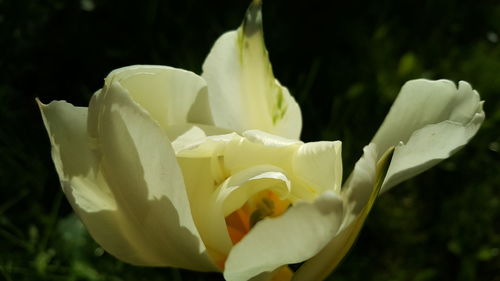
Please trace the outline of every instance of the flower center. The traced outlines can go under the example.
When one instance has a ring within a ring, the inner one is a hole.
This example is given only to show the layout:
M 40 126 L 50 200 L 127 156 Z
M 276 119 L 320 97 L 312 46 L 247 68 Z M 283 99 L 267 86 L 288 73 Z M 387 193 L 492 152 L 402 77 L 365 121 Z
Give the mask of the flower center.
M 278 196 L 272 191 L 266 190 L 258 193 L 253 196 L 240 208 L 233 212 L 225 218 L 227 229 L 233 244 L 238 243 L 251 229 L 251 228 L 261 220 L 267 217 L 278 217 L 286 211 L 290 204 L 289 200 L 280 200 Z

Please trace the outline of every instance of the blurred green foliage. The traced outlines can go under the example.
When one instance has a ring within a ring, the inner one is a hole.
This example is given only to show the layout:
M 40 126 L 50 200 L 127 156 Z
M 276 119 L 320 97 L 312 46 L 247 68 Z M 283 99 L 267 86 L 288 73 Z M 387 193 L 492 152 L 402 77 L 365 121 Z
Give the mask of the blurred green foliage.
M 384 117 L 402 84 L 407 80 L 417 78 L 467 80 L 478 90 L 485 101 L 487 119 L 478 134 L 466 148 L 431 170 L 381 196 L 377 202 L 356 245 L 332 276 L 330 280 L 500 280 L 500 98 L 500 3 L 492 0 L 466 1 L 441 0 L 399 1 L 269 1 L 264 2 L 265 37 L 276 76 L 288 87 L 301 105 L 304 121 L 303 140 L 343 140 L 344 170 L 348 173 Z M 38 97 L 45 102 L 56 99 L 64 99 L 85 107 L 92 93 L 101 87 L 106 74 L 114 68 L 134 64 L 161 64 L 184 68 L 200 73 L 203 60 L 216 38 L 225 31 L 237 28 L 249 1 L 171 1 L 149 0 L 132 2 L 112 0 L 39 0 L 0 0 L 0 216 L 0 280 L 219 280 L 222 276 L 167 268 L 142 268 L 123 264 L 107 254 L 93 241 L 73 214 L 61 191 L 50 157 L 49 143 L 33 98 Z

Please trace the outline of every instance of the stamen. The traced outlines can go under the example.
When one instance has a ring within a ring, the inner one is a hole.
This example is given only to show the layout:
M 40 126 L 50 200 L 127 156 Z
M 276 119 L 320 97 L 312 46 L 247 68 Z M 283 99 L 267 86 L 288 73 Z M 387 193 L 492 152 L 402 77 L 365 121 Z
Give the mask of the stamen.
M 226 217 L 226 225 L 233 244 L 237 243 L 250 231 L 253 226 L 266 217 L 276 217 L 284 213 L 291 203 L 287 200 L 280 200 L 278 196 L 272 191 L 263 191 L 253 196 L 246 202 L 244 206 L 230 214 L 230 215 Z

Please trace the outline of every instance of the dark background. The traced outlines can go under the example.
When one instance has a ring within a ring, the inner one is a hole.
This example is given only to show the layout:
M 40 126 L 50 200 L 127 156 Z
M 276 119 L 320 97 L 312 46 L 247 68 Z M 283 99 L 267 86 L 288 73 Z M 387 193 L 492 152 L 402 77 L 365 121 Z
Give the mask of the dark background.
M 344 170 L 348 173 L 384 117 L 402 84 L 409 79 L 420 78 L 462 80 L 469 81 L 485 101 L 486 120 L 476 137 L 460 152 L 431 170 L 379 197 L 355 247 L 333 274 L 332 280 L 500 280 L 500 134 L 500 98 L 500 5 L 498 1 L 445 1 L 430 0 L 410 1 L 386 0 L 372 1 L 290 1 L 264 0 L 265 37 L 276 77 L 288 87 L 301 106 L 304 120 L 302 140 L 343 140 Z M 50 145 L 34 100 L 36 96 L 46 103 L 55 99 L 64 99 L 76 105 L 87 106 L 91 94 L 103 85 L 103 79 L 112 69 L 133 64 L 160 64 L 183 68 L 200 73 L 202 63 L 216 38 L 224 32 L 239 26 L 249 1 L 171 1 L 151 0 L 132 2 L 113 0 L 87 0 L 75 1 L 53 0 L 0 0 L 0 280 L 209 280 L 222 278 L 217 274 L 204 274 L 168 268 L 156 269 L 129 266 L 104 253 L 89 237 L 73 215 L 62 193 L 50 157 Z

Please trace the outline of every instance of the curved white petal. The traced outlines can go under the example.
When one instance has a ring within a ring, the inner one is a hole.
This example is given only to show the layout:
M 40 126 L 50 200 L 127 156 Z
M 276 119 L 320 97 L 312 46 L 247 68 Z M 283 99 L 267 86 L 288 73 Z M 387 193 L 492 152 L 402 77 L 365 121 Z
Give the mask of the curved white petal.
M 222 184 L 218 188 L 215 192 L 215 203 L 218 204 L 222 212 L 224 218 L 243 206 L 251 196 L 261 191 L 268 190 L 272 191 L 281 198 L 285 198 L 289 195 L 291 187 L 290 181 L 280 168 L 267 165 L 253 167 L 233 175 Z
M 62 188 L 71 205 L 96 241 L 107 249 L 113 255 L 119 257 L 123 260 L 135 264 L 140 264 L 141 260 L 136 258 L 136 249 L 130 247 L 125 235 L 116 235 L 123 232 L 120 221 L 124 219 L 118 211 L 115 200 L 100 170 L 100 162 L 92 150 L 86 130 L 87 116 L 87 108 L 81 107 L 75 107 L 68 103 L 61 101 L 53 101 L 48 105 L 44 105 L 37 100 L 52 146 L 52 157 L 61 182 Z
M 162 128 L 167 128 L 168 126 L 190 122 L 206 124 L 212 124 L 212 120 L 208 100 L 208 95 L 205 81 L 199 76 L 191 72 L 181 69 L 174 68 L 166 66 L 148 65 L 135 65 L 117 69 L 111 72 L 106 79 L 106 87 L 110 87 L 112 83 L 117 82 L 128 91 L 133 100 L 139 104 L 159 123 Z
M 301 202 L 297 203 L 281 216 L 274 218 L 268 218 L 261 221 L 238 243 L 232 249 L 225 265 L 224 276 L 227 280 L 247 280 L 262 273 L 272 271 L 281 266 L 293 263 L 298 263 L 310 258 L 319 252 L 337 232 L 342 220 L 343 204 L 341 197 L 331 192 L 326 192 L 317 198 L 313 203 Z
M 446 80 L 433 81 L 421 79 L 407 82 L 403 87 L 382 125 L 372 140 L 382 152 L 389 147 L 403 143 L 396 148 L 393 161 L 386 178 L 382 192 L 403 181 L 418 174 L 451 155 L 467 143 L 476 133 L 484 119 L 484 113 L 479 95 L 467 82 L 461 81 L 457 87 L 453 82 Z
M 93 220 L 100 216 L 85 214 L 83 221 L 95 227 L 88 227 L 92 235 L 104 248 L 124 260 L 138 265 L 157 266 L 171 266 L 199 270 L 216 270 L 194 224 L 181 172 L 176 160 L 173 150 L 164 130 L 152 119 L 148 113 L 132 100 L 127 91 L 117 81 L 108 86 L 105 92 L 94 99 L 89 110 L 89 122 L 98 122 L 88 126 L 94 128 L 96 147 L 102 159 L 102 169 L 104 177 L 116 201 L 116 210 L 104 214 L 103 220 L 114 226 L 114 234 L 121 237 L 111 241 L 113 237 L 98 228 Z M 125 244 L 117 243 L 124 240 Z
M 298 150 L 293 160 L 293 164 L 294 174 L 301 178 L 307 185 L 312 187 L 320 194 L 327 190 L 339 193 L 341 185 L 342 177 L 341 141 L 328 142 L 324 141 L 319 142 L 304 143 Z
M 52 156 L 57 172 L 61 178 L 67 178 L 78 175 L 86 175 L 93 172 L 98 162 L 90 151 L 88 144 L 87 129 L 87 117 L 88 111 L 86 107 L 76 107 L 64 101 L 54 101 L 47 105 L 43 104 L 38 99 L 37 102 L 47 131 L 52 145 Z
M 209 97 L 215 125 L 241 133 L 246 130 L 256 129 L 289 138 L 298 139 L 300 135 L 302 120 L 300 109 L 298 105 L 286 88 L 282 86 L 274 77 L 265 47 L 262 28 L 262 18 L 260 6 L 255 0 L 249 8 L 242 26 L 238 30 L 225 33 L 217 40 L 203 65 L 203 78 L 207 81 L 209 92 Z
M 429 125 L 419 130 L 415 131 L 406 144 L 402 144 L 397 147 L 383 186 L 385 191 L 405 180 L 419 174 L 437 164 L 441 161 L 449 157 L 465 145 L 476 133 L 482 121 L 483 117 L 481 115 L 480 120 L 475 119 L 471 125 L 467 126 L 448 121 L 442 122 L 437 124 Z
M 353 244 L 363 225 L 365 220 L 373 205 L 379 192 L 392 156 L 393 149 L 389 149 L 381 158 L 377 164 L 377 150 L 375 144 L 370 144 L 364 148 L 364 154 L 356 164 L 353 172 L 343 188 L 342 195 L 345 201 L 344 206 L 344 218 L 338 232 L 334 235 L 325 247 L 316 255 L 302 265 L 294 275 L 292 280 L 309 280 L 313 281 L 320 280 L 324 280 L 341 261 Z
M 115 203 L 111 192 L 101 177 L 99 160 L 92 151 L 87 134 L 87 120 L 88 110 L 84 107 L 76 107 L 64 101 L 54 101 L 47 105 L 43 104 L 37 99 L 44 123 L 48 133 L 52 147 L 52 158 L 64 191 L 69 200 L 73 192 L 77 193 L 70 202 L 79 206 L 89 212 L 96 212 L 102 210 L 106 210 L 115 209 Z M 72 179 L 77 177 L 81 185 L 86 185 L 86 188 L 74 189 L 69 183 Z

